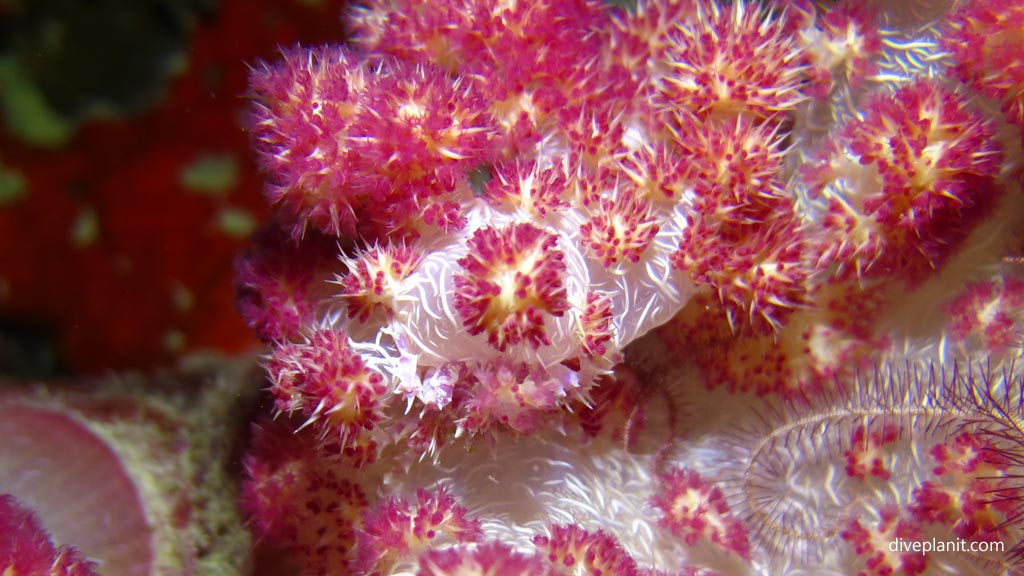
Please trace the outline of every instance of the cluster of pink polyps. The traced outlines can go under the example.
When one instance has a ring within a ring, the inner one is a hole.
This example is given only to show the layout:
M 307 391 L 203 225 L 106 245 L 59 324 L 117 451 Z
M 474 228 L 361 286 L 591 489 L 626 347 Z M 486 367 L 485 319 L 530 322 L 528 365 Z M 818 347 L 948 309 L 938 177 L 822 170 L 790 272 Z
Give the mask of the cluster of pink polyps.
M 776 514 L 721 488 L 706 445 L 771 397 L 807 398 L 848 389 L 879 363 L 995 359 L 1001 367 L 1021 350 L 1021 282 L 1012 251 L 1020 229 L 1020 99 L 1024 86 L 1024 11 L 1010 0 L 920 2 L 640 0 L 623 9 L 599 1 L 369 0 L 345 14 L 351 43 L 292 49 L 252 70 L 252 133 L 277 217 L 238 264 L 241 309 L 271 350 L 265 363 L 277 421 L 262 427 L 249 459 L 245 502 L 259 536 L 287 552 L 303 574 L 510 574 L 691 574 L 707 568 L 733 574 L 802 569 L 800 562 L 860 562 L 835 527 L 819 553 L 786 558 L 788 551 L 813 549 L 796 531 L 770 535 L 752 525 Z M 898 406 L 864 401 L 856 412 L 863 420 L 816 431 L 859 431 L 835 442 L 786 445 L 793 450 L 826 445 L 845 487 L 898 481 L 889 458 L 913 423 L 891 433 L 871 419 Z M 962 487 L 933 482 L 920 488 L 920 515 L 939 519 L 934 503 Z M 856 543 L 868 520 L 842 533 Z M 799 408 L 764 412 L 799 419 Z M 737 394 L 725 416 L 722 391 Z M 701 379 L 717 397 L 688 385 Z

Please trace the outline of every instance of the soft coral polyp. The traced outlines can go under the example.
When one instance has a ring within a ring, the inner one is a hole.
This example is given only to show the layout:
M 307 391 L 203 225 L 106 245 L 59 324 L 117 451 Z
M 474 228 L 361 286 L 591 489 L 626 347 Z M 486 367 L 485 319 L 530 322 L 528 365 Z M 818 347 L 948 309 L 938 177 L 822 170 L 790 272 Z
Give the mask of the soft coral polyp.
M 449 77 L 433 66 L 391 62 L 371 70 L 362 56 L 338 45 L 285 51 L 280 63 L 255 69 L 251 81 L 256 108 L 252 118 L 254 138 L 263 163 L 273 180 L 267 192 L 272 203 L 280 204 L 291 222 L 292 235 L 299 239 L 310 225 L 332 235 L 385 236 L 402 227 L 416 229 L 415 220 L 453 192 L 454 178 L 492 157 L 496 127 L 474 85 Z
M 702 117 L 730 118 L 739 115 L 765 118 L 792 111 L 805 98 L 800 88 L 805 56 L 802 49 L 777 21 L 778 17 L 756 3 L 734 2 L 728 7 L 712 2 L 696 2 L 693 15 L 685 25 L 679 25 L 671 29 L 664 60 L 667 70 L 662 81 L 661 91 L 667 106 L 690 109 Z
M 850 122 L 839 132 L 839 154 L 858 164 L 860 174 L 847 182 L 847 187 L 825 189 L 830 204 L 823 224 L 836 239 L 824 249 L 822 262 L 838 265 L 846 274 L 869 278 L 894 273 L 912 284 L 920 281 L 951 256 L 973 230 L 992 210 L 1003 191 L 996 183 L 1003 155 L 991 122 L 972 109 L 963 95 L 935 81 L 918 78 L 889 94 L 877 94 L 872 97 L 863 118 Z
M 527 223 L 519 223 L 500 228 L 489 227 L 478 230 L 468 241 L 469 254 L 458 261 L 464 272 L 455 278 L 455 306 L 465 320 L 468 331 L 472 334 L 487 333 L 489 343 L 503 352 L 508 345 L 525 341 L 534 347 L 551 344 L 545 328 L 546 316 L 561 316 L 569 306 L 562 278 L 566 268 L 562 253 L 557 247 L 557 237 Z
M 346 333 L 321 329 L 311 335 L 306 342 L 289 343 L 278 348 L 266 365 L 277 410 L 283 413 L 298 415 L 306 419 L 306 425 L 315 424 L 324 436 L 331 434 L 339 436 L 343 449 L 358 443 L 360 434 L 365 430 L 372 429 L 381 417 L 381 404 L 387 390 L 382 375 L 366 365 L 362 358 L 350 347 Z
M 1024 31 L 1024 7 L 1014 0 L 979 0 L 963 4 L 951 17 L 948 25 L 950 33 L 943 37 L 945 46 L 950 52 L 955 62 L 954 70 L 962 81 L 1001 103 L 1010 122 L 1024 128 Z

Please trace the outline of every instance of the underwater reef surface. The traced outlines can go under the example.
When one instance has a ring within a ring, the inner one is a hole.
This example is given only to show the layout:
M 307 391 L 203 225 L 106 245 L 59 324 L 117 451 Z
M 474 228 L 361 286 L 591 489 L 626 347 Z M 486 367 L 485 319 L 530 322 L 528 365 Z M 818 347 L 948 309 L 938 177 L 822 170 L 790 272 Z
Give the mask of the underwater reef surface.
M 620 6 L 597 1 L 367 0 L 342 11 L 343 33 L 329 43 L 291 46 L 250 67 L 246 125 L 271 214 L 234 263 L 238 310 L 265 348 L 262 379 L 186 389 L 178 418 L 218 424 L 217 439 L 253 427 L 244 456 L 214 460 L 242 477 L 223 492 L 185 476 L 197 495 L 190 512 L 217 503 L 226 514 L 182 525 L 239 528 L 242 517 L 253 541 L 233 540 L 230 570 L 263 575 L 873 575 L 1007 575 L 1024 573 L 1024 362 L 1024 199 L 1020 190 L 1024 102 L 1024 7 L 1011 0 L 888 2 L 649 0 Z M 22 525 L 58 555 L 65 543 L 38 513 Z M 259 392 L 253 415 L 216 390 Z M 181 446 L 211 446 L 201 426 Z M 25 407 L 43 392 L 33 388 L 11 397 Z M 140 511 L 165 500 L 141 490 Z M 148 540 L 154 547 L 184 533 L 173 530 Z M 37 507 L 2 501 L 21 516 Z M 58 415 L 76 404 L 58 397 Z

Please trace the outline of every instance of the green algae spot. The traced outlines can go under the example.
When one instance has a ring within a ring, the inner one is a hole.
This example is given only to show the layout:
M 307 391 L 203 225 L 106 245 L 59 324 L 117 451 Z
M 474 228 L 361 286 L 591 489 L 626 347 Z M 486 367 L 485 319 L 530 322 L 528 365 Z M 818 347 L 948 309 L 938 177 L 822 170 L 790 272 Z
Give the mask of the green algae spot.
M 188 189 L 197 193 L 213 196 L 225 196 L 237 185 L 239 176 L 239 164 L 237 159 L 230 155 L 202 155 L 184 169 L 181 174 L 181 183 Z
M 174 308 L 181 313 L 188 312 L 194 306 L 195 300 L 195 296 L 189 288 L 180 282 L 175 282 L 171 288 L 171 297 Z
M 258 226 L 257 220 L 248 212 L 240 208 L 228 207 L 221 210 L 218 215 L 218 229 L 227 236 L 238 239 L 242 239 L 246 238 L 252 234 Z
M 185 334 L 179 330 L 173 329 L 165 333 L 163 339 L 163 345 L 166 351 L 173 353 L 177 353 L 184 349 L 187 343 L 187 338 Z
M 79 248 L 86 248 L 95 244 L 99 238 L 100 228 L 98 216 L 93 208 L 89 207 L 81 211 L 72 226 L 71 233 L 71 241 L 73 245 Z
M 9 206 L 14 205 L 26 196 L 28 191 L 28 187 L 24 176 L 16 170 L 0 166 L 0 207 Z
M 59 148 L 68 142 L 75 129 L 74 123 L 66 120 L 52 110 L 13 55 L 0 57 L 0 107 L 4 113 L 9 133 L 27 143 L 38 146 L 50 148 Z

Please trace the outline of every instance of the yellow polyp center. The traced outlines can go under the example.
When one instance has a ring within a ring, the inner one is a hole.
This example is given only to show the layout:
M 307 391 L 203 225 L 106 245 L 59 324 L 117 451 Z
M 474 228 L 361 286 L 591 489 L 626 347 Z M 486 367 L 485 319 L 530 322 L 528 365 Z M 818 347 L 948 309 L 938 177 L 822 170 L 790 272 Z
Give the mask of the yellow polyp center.
M 396 111 L 397 116 L 405 120 L 416 120 L 424 117 L 426 114 L 427 107 L 415 98 L 412 86 L 406 86 L 405 90 L 404 101 L 398 107 Z
M 533 103 L 532 96 L 529 91 L 524 91 L 518 94 L 513 94 L 508 98 L 502 101 L 496 101 L 492 103 L 491 108 L 492 115 L 507 129 L 514 128 L 523 114 L 535 125 L 539 125 L 542 120 L 542 113 Z
M 449 39 L 446 34 L 436 34 L 426 41 L 428 51 L 435 56 L 435 61 L 440 67 L 445 68 L 450 74 L 458 74 L 462 67 L 463 63 L 463 55 L 456 52 Z
M 979 311 L 977 317 L 979 324 L 986 327 L 990 325 L 1002 307 L 1001 298 L 996 298 L 984 305 Z
M 869 472 L 872 467 L 872 463 L 877 459 L 883 461 L 884 467 L 885 452 L 875 445 L 874 441 L 870 438 L 866 438 L 853 447 L 853 455 L 856 462 L 866 468 Z
M 852 22 L 847 24 L 846 30 L 845 43 L 847 47 L 847 53 L 858 56 L 864 55 L 864 37 L 859 31 L 856 25 Z
M 365 274 L 360 274 L 360 285 L 359 290 L 345 296 L 356 302 L 359 307 L 369 313 L 378 308 L 391 309 L 396 296 L 401 290 L 401 284 L 417 265 L 418 260 L 414 258 L 411 262 L 397 261 L 389 251 L 382 250 L 366 262 Z M 354 263 L 349 266 L 355 267 Z
M 788 282 L 790 278 L 784 271 L 784 266 L 772 261 L 763 261 L 749 272 L 752 279 L 763 277 L 782 282 Z
M 535 201 L 534 177 L 531 175 L 519 182 L 519 203 L 522 209 L 531 213 L 534 211 Z
M 461 136 L 470 132 L 470 130 L 463 130 L 460 125 L 458 118 L 454 118 L 451 126 L 440 133 L 437 141 L 431 140 L 428 147 L 434 152 L 450 160 L 462 160 L 470 157 L 455 151 L 455 147 L 459 142 Z
M 936 166 L 945 149 L 945 142 L 938 142 L 927 145 L 913 165 L 914 176 L 911 182 L 914 187 L 919 190 L 927 190 L 932 188 L 938 181 L 941 175 Z
M 847 212 L 853 219 L 854 223 L 853 228 L 849 230 L 847 235 L 852 245 L 860 247 L 866 245 L 879 235 L 878 226 L 874 219 L 866 216 L 863 216 L 856 212 Z
M 672 514 L 675 519 L 681 519 L 690 514 L 692 514 L 700 508 L 704 503 L 706 499 L 699 489 L 689 488 L 686 493 L 678 497 L 673 501 Z M 718 532 L 725 533 L 725 528 L 720 517 L 713 510 L 708 510 L 700 517 L 707 523 L 708 527 L 707 532 Z
M 520 303 L 515 294 L 517 285 L 516 278 L 516 271 L 512 270 L 506 270 L 499 275 L 496 283 L 500 288 L 500 293 L 497 299 L 497 307 L 509 313 L 515 310 Z
M 736 116 L 744 109 L 745 103 L 733 98 L 734 86 L 740 84 L 737 80 L 738 73 L 730 62 L 717 60 L 714 67 L 714 72 L 710 74 L 711 80 L 711 91 L 715 98 L 715 102 L 710 108 L 710 116 L 719 118 Z M 728 85 L 732 82 L 733 86 Z
M 287 506 L 292 501 L 300 497 L 299 493 L 301 480 L 307 473 L 304 465 L 299 459 L 291 459 L 274 472 L 272 476 L 267 480 L 267 484 L 275 484 L 279 486 L 280 490 L 266 490 L 260 492 L 261 499 L 268 496 L 277 496 L 272 500 L 268 500 L 263 507 L 269 509 Z
M 359 384 L 353 384 L 346 387 L 343 385 L 336 387 L 333 393 L 331 403 L 334 405 L 328 409 L 327 416 L 328 420 L 334 425 L 346 425 L 360 420 L 360 409 L 356 389 Z
M 617 247 L 620 254 L 626 246 L 625 240 L 627 237 L 630 230 L 634 228 L 634 227 L 625 222 L 621 215 L 616 213 L 611 216 L 610 221 L 611 226 L 614 232 L 611 242 L 612 245 Z
M 682 518 L 687 514 L 694 512 L 703 503 L 703 498 L 699 490 L 691 488 L 684 494 L 679 496 L 673 501 L 672 514 L 674 518 Z
M 972 516 L 979 528 L 984 531 L 989 528 L 1002 525 L 1005 519 L 1004 515 L 990 504 L 987 504 L 976 510 Z
M 503 267 L 495 272 L 492 277 L 492 282 L 498 286 L 500 290 L 499 295 L 489 305 L 485 319 L 488 324 L 497 328 L 509 317 L 530 307 L 545 308 L 535 289 L 527 289 L 525 296 L 521 297 L 516 294 L 520 287 L 519 276 L 529 277 L 536 267 L 538 259 L 542 256 L 534 250 L 514 266 Z
M 823 41 L 824 52 L 828 54 L 828 58 L 821 58 L 827 68 L 834 69 L 846 64 L 855 59 L 866 56 L 864 49 L 864 38 L 854 23 L 849 22 L 843 34 L 838 34 Z
M 895 526 L 894 521 L 894 527 L 888 529 L 884 532 L 879 532 L 875 530 L 870 530 L 870 534 L 871 548 L 876 551 L 880 551 L 885 558 L 884 562 L 889 566 L 894 567 L 898 567 L 902 565 L 902 560 L 899 553 L 890 551 L 889 544 L 897 539 L 892 533 Z
M 322 414 L 314 414 L 310 420 L 320 417 L 324 418 L 330 428 L 345 428 L 361 422 L 366 419 L 366 407 L 361 405 L 359 393 L 363 390 L 374 391 L 374 385 L 372 381 L 372 373 L 366 371 L 353 377 L 340 378 L 330 383 L 331 388 L 325 397 L 326 402 Z
M 643 174 L 631 179 L 634 183 L 640 197 L 653 203 L 665 203 L 670 202 L 677 198 L 681 195 L 681 185 L 672 186 L 672 196 L 667 196 L 660 187 L 661 183 L 647 174 Z
M 513 389 L 513 385 L 507 380 L 502 382 L 500 388 L 496 391 L 501 405 L 506 407 L 515 406 L 520 403 L 518 398 L 516 396 L 518 391 Z

